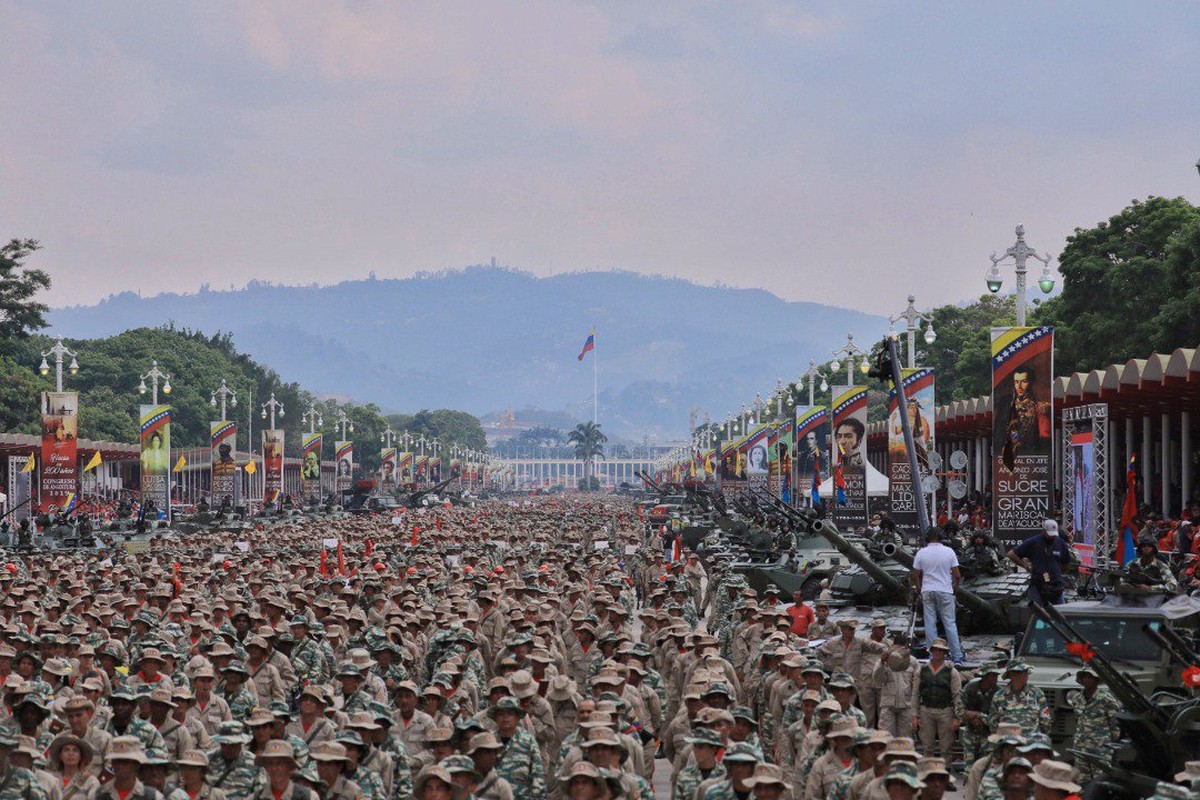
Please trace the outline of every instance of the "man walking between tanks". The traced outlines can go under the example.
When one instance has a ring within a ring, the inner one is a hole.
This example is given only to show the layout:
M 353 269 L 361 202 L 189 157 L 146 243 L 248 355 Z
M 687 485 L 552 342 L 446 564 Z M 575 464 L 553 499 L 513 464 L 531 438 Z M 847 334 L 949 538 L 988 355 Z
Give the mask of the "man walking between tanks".
M 1070 561 L 1070 547 L 1059 535 L 1058 525 L 1053 519 L 1043 521 L 1043 534 L 1030 537 L 1008 551 L 1006 557 L 1031 574 L 1028 597 L 1030 603 L 1040 605 L 1056 605 L 1062 602 L 1064 583 L 1063 571 Z
M 935 526 L 926 535 L 927 544 L 918 551 L 913 561 L 912 582 L 915 595 L 921 599 L 924 614 L 926 645 L 931 649 L 936 638 L 937 624 L 939 620 L 945 632 L 945 638 L 949 645 L 951 659 L 956 666 L 964 661 L 964 654 L 957 630 L 955 595 L 961 577 L 957 555 L 942 542 L 944 532 Z

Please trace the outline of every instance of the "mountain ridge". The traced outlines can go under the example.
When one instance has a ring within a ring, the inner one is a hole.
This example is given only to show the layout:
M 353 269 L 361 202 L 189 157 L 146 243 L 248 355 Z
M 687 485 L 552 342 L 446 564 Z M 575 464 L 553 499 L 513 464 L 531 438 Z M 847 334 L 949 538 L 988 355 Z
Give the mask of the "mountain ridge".
M 703 403 L 714 420 L 739 407 L 757 391 L 768 392 L 780 377 L 795 379 L 812 357 L 820 361 L 853 330 L 865 345 L 887 326 L 883 318 L 850 309 L 780 298 L 765 289 L 699 285 L 681 278 L 616 271 L 582 271 L 539 277 L 514 269 L 481 265 L 399 279 L 363 279 L 322 286 L 291 286 L 252 281 L 244 288 L 142 297 L 133 292 L 116 293 L 95 304 L 56 308 L 47 315 L 55 333 L 79 339 L 108 335 L 133 327 L 170 323 L 207 332 L 230 331 L 239 349 L 318 392 L 376 403 L 388 411 L 414 411 L 422 407 L 457 407 L 479 415 L 515 405 L 568 411 L 581 420 L 591 418 L 592 368 L 576 359 L 587 332 L 596 327 L 598 364 L 602 423 L 617 435 L 684 435 L 691 405 Z

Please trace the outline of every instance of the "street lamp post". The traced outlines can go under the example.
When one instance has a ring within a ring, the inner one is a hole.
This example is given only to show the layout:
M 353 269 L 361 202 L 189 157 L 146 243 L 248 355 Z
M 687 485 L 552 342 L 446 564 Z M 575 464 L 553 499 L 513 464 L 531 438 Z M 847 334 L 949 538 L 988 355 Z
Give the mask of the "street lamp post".
M 388 448 L 393 446 L 398 436 L 389 424 L 380 435 L 380 440 L 383 445 Z
M 237 408 L 237 395 L 235 390 L 229 388 L 224 377 L 219 388 L 211 392 L 210 400 L 210 404 L 213 408 L 217 406 L 217 398 L 220 397 L 221 418 L 223 422 L 227 420 L 227 399 L 229 407 Z
M 803 381 L 807 378 L 808 386 L 808 404 L 811 408 L 815 403 L 815 396 L 816 380 L 819 376 L 821 380 L 820 389 L 823 392 L 828 391 L 828 384 L 825 377 L 816 366 L 815 361 L 810 359 L 809 368 L 803 373 L 799 377 L 795 385 L 796 390 L 800 392 L 803 388 Z
M 1003 282 L 999 269 L 999 264 L 1010 258 L 1014 260 L 1017 283 L 1016 287 L 1017 307 L 1016 314 L 1018 327 L 1024 327 L 1026 323 L 1026 289 L 1027 259 L 1032 258 L 1043 263 L 1043 272 L 1037 283 L 1042 292 L 1048 294 L 1054 289 L 1054 279 L 1049 270 L 1050 255 L 1042 256 L 1025 242 L 1023 225 L 1017 225 L 1015 231 L 1017 238 L 1016 242 L 1006 250 L 1003 256 L 998 256 L 993 252 L 990 258 L 993 267 L 986 277 L 987 288 L 993 293 L 999 292 Z
M 271 429 L 275 429 L 276 425 L 276 412 L 281 417 L 285 415 L 284 404 L 276 399 L 274 393 L 272 392 L 268 401 L 262 404 L 261 419 L 269 419 Z
M 846 362 L 847 378 L 847 386 L 854 386 L 854 357 L 861 356 L 859 367 L 860 371 L 865 375 L 869 371 L 868 353 L 855 344 L 853 334 L 848 332 L 846 344 L 832 353 L 834 360 L 830 362 L 830 369 L 836 373 L 842 368 L 838 358 L 844 358 Z
M 932 345 L 936 339 L 936 333 L 933 327 L 932 317 L 917 310 L 915 306 L 915 295 L 908 295 L 908 307 L 898 315 L 890 318 L 891 332 L 895 334 L 895 324 L 901 320 L 905 320 L 907 337 L 907 360 L 909 369 L 915 369 L 915 335 L 920 322 L 926 322 L 924 338 L 927 345 Z
M 354 427 L 344 409 L 338 409 L 338 417 L 335 422 L 335 426 L 339 427 L 342 441 L 347 439 L 347 431 L 354 434 Z
M 170 394 L 172 390 L 169 377 L 164 373 L 158 369 L 157 361 L 153 360 L 151 368 L 148 373 L 140 376 L 140 383 L 138 388 L 139 394 L 143 395 L 147 392 L 146 379 L 151 378 L 152 404 L 158 406 L 159 379 L 163 379 L 163 390 L 164 394 Z
M 48 375 L 50 368 L 47 358 L 53 355 L 55 359 L 56 383 L 56 392 L 63 392 L 63 359 L 65 355 L 71 358 L 68 369 L 71 375 L 77 375 L 79 368 L 76 358 L 78 354 L 70 350 L 63 344 L 62 337 L 58 337 L 55 345 L 48 351 L 41 353 L 42 361 L 39 368 L 42 376 Z
M 302 423 L 309 423 L 309 431 L 310 435 L 315 433 L 317 427 L 323 427 L 323 420 L 322 416 L 314 403 L 310 403 L 309 409 L 302 413 Z

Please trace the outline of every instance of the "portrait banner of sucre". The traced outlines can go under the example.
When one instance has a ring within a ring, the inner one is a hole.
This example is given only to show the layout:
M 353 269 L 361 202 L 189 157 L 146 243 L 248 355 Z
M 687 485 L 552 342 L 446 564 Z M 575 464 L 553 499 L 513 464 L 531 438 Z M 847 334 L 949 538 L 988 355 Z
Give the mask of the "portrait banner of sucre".
M 335 455 L 336 473 L 335 484 L 338 494 L 351 488 L 353 472 L 353 443 L 349 441 L 335 441 Z
M 904 438 L 902 423 L 895 390 L 889 391 L 888 446 L 889 513 L 901 534 L 907 538 L 918 532 L 917 502 L 924 502 L 924 493 L 920 488 L 922 478 L 931 474 L 929 456 L 935 447 L 934 423 L 935 419 L 935 396 L 934 373 L 932 369 L 903 369 L 902 378 L 907 407 L 906 411 L 912 431 L 920 474 L 913 477 Z
M 398 479 L 402 484 L 407 484 L 413 482 L 414 470 L 414 453 L 407 451 L 403 451 L 398 454 L 398 464 L 397 471 Z
M 866 473 L 867 453 L 866 429 L 868 410 L 868 392 L 866 386 L 836 386 L 832 388 L 833 407 L 833 490 L 830 495 L 831 515 L 836 525 L 843 530 L 865 527 L 868 520 Z M 844 487 L 845 502 L 839 502 L 838 494 L 839 471 Z
M 151 501 L 166 519 L 170 519 L 170 491 L 171 469 L 170 451 L 171 409 L 169 405 L 140 405 L 140 485 L 143 505 Z
M 262 431 L 263 462 L 264 466 L 263 499 L 265 505 L 272 505 L 281 499 L 283 480 L 284 442 L 284 431 L 280 429 L 267 429 Z
M 236 425 L 231 421 L 211 421 L 210 427 L 211 469 L 211 492 L 210 503 L 217 510 L 227 501 L 231 508 L 237 505 L 240 484 L 238 466 L 234 457 L 236 441 Z
M 823 406 L 797 406 L 795 413 L 794 453 L 795 489 L 793 496 L 794 504 L 799 507 L 813 507 L 812 491 L 814 483 L 820 484 L 832 480 L 830 453 L 831 424 L 828 409 Z
M 314 500 L 319 503 L 321 499 L 321 455 L 323 436 L 319 433 L 307 433 L 302 435 L 301 460 L 301 469 L 302 489 L 306 500 Z
M 79 469 L 77 451 L 78 429 L 78 392 L 42 392 L 41 455 L 39 478 L 39 503 L 41 512 L 53 508 L 57 511 L 64 510 L 75 498 L 78 491 Z
M 991 336 L 993 435 L 992 493 L 993 497 L 993 534 L 999 541 L 1012 545 L 1042 530 L 1043 521 L 1053 515 L 1054 467 L 1053 404 L 1053 328 L 1041 327 L 992 328 Z

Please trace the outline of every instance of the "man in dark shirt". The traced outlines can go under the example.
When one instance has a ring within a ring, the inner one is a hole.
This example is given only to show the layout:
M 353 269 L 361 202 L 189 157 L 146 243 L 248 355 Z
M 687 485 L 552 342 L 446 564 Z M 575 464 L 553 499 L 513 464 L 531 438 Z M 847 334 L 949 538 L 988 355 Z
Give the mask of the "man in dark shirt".
M 1030 573 L 1031 577 L 1028 597 L 1031 604 L 1057 604 L 1061 602 L 1064 588 L 1063 569 L 1070 563 L 1070 547 L 1059 535 L 1057 523 L 1048 518 L 1043 525 L 1043 534 L 1032 536 L 1008 551 L 1007 557 Z

